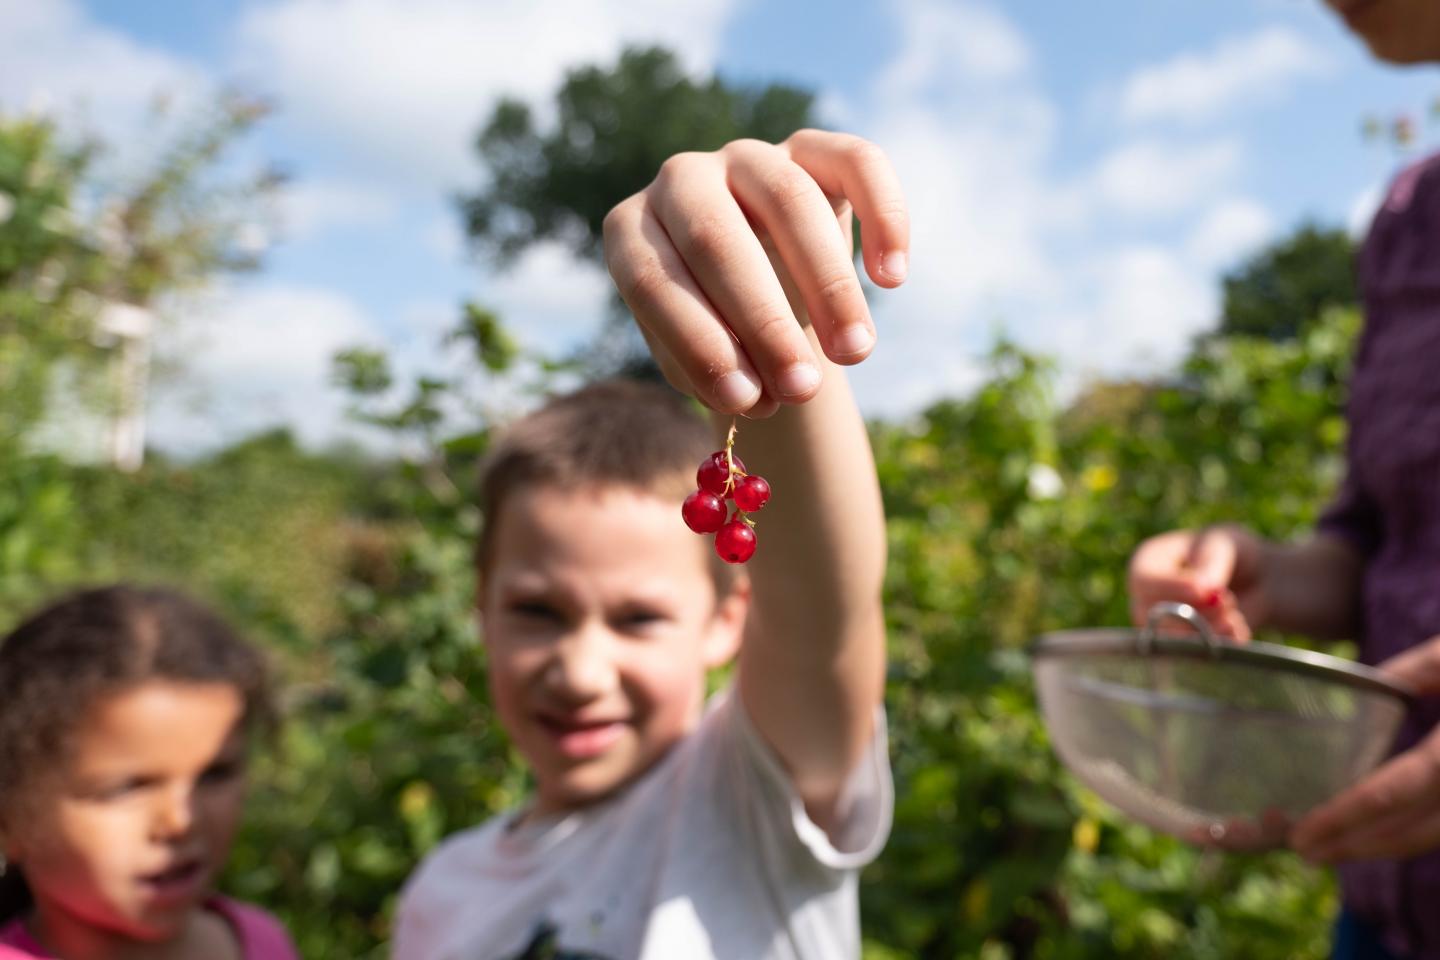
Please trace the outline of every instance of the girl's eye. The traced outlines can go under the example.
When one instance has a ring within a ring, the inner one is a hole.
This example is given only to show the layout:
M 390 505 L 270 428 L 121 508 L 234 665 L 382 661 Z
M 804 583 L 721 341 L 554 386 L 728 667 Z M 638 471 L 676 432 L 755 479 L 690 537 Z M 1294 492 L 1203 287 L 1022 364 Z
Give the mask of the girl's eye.
M 143 790 L 152 785 L 153 781 L 146 778 L 136 777 L 99 785 L 90 793 L 94 798 L 103 801 L 119 800 Z
M 201 774 L 201 782 L 206 783 L 219 783 L 228 781 L 240 775 L 243 770 L 243 763 L 235 760 L 218 762 L 209 767 Z

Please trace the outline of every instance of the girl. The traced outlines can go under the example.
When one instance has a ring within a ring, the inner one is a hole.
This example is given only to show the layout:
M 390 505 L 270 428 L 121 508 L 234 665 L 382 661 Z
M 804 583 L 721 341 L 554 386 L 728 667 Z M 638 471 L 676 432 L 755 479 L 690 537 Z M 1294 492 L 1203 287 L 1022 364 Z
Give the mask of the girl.
M 263 658 L 211 612 L 172 591 L 118 586 L 73 594 L 24 622 L 0 644 L 0 889 L 0 960 L 47 958 L 78 960 L 201 958 L 208 960 L 294 960 L 297 954 L 279 924 L 264 911 L 217 896 L 211 888 L 225 861 L 242 810 L 249 739 L 255 727 L 270 718 Z

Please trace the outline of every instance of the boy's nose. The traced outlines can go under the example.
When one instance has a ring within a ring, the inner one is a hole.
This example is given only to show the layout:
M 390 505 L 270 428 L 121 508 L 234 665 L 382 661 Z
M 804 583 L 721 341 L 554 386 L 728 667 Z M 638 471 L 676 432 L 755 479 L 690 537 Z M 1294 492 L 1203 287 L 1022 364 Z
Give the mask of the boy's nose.
M 611 653 L 611 641 L 600 628 L 584 626 L 558 645 L 553 658 L 547 669 L 546 679 L 553 692 L 569 700 L 580 702 L 590 701 L 610 692 L 616 682 L 616 672 Z

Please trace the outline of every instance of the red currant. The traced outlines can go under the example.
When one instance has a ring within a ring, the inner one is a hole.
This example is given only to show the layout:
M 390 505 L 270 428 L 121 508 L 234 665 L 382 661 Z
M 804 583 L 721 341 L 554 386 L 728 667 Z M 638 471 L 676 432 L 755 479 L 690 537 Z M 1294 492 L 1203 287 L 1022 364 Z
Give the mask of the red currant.
M 768 502 L 771 493 L 769 484 L 765 479 L 757 475 L 747 475 L 736 484 L 733 496 L 736 506 L 742 511 L 748 513 L 759 511 Z
M 715 545 L 718 555 L 728 563 L 737 564 L 744 563 L 752 557 L 756 548 L 756 536 L 752 528 L 742 520 L 731 520 L 722 527 L 716 535 Z
M 704 534 L 717 532 L 724 524 L 727 516 L 727 510 L 722 500 L 714 494 L 704 490 L 698 490 L 688 495 L 682 506 L 682 515 L 688 527 L 698 533 Z
M 713 494 L 718 497 L 727 498 L 733 493 L 733 487 L 730 483 L 731 472 L 725 451 L 717 451 L 703 462 L 697 472 L 697 486 L 702 490 Z M 737 475 L 744 473 L 744 467 L 739 458 L 732 455 L 728 460 L 732 462 Z

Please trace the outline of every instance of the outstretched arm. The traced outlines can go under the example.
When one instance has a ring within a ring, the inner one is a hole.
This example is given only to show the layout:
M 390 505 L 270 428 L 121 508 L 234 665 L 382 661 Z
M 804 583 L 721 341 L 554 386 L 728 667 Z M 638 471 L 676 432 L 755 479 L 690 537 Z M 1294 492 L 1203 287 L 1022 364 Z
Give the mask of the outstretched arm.
M 861 218 L 865 270 L 881 286 L 896 286 L 905 278 L 909 241 L 906 209 L 890 164 L 876 146 L 853 136 L 804 130 L 778 146 L 741 140 L 711 154 L 683 154 L 669 160 L 651 186 L 613 209 L 606 222 L 606 258 L 615 281 L 672 384 L 714 409 L 722 432 L 733 413 L 744 413 L 737 450 L 749 469 L 769 479 L 774 499 L 757 515 L 759 547 L 750 567 L 755 601 L 740 664 L 739 693 L 758 729 L 780 756 L 813 816 L 824 825 L 841 786 L 873 734 L 874 710 L 883 693 L 884 633 L 880 598 L 885 556 L 883 513 L 866 431 L 840 365 L 862 361 L 875 342 L 874 328 L 850 252 L 851 209 Z

